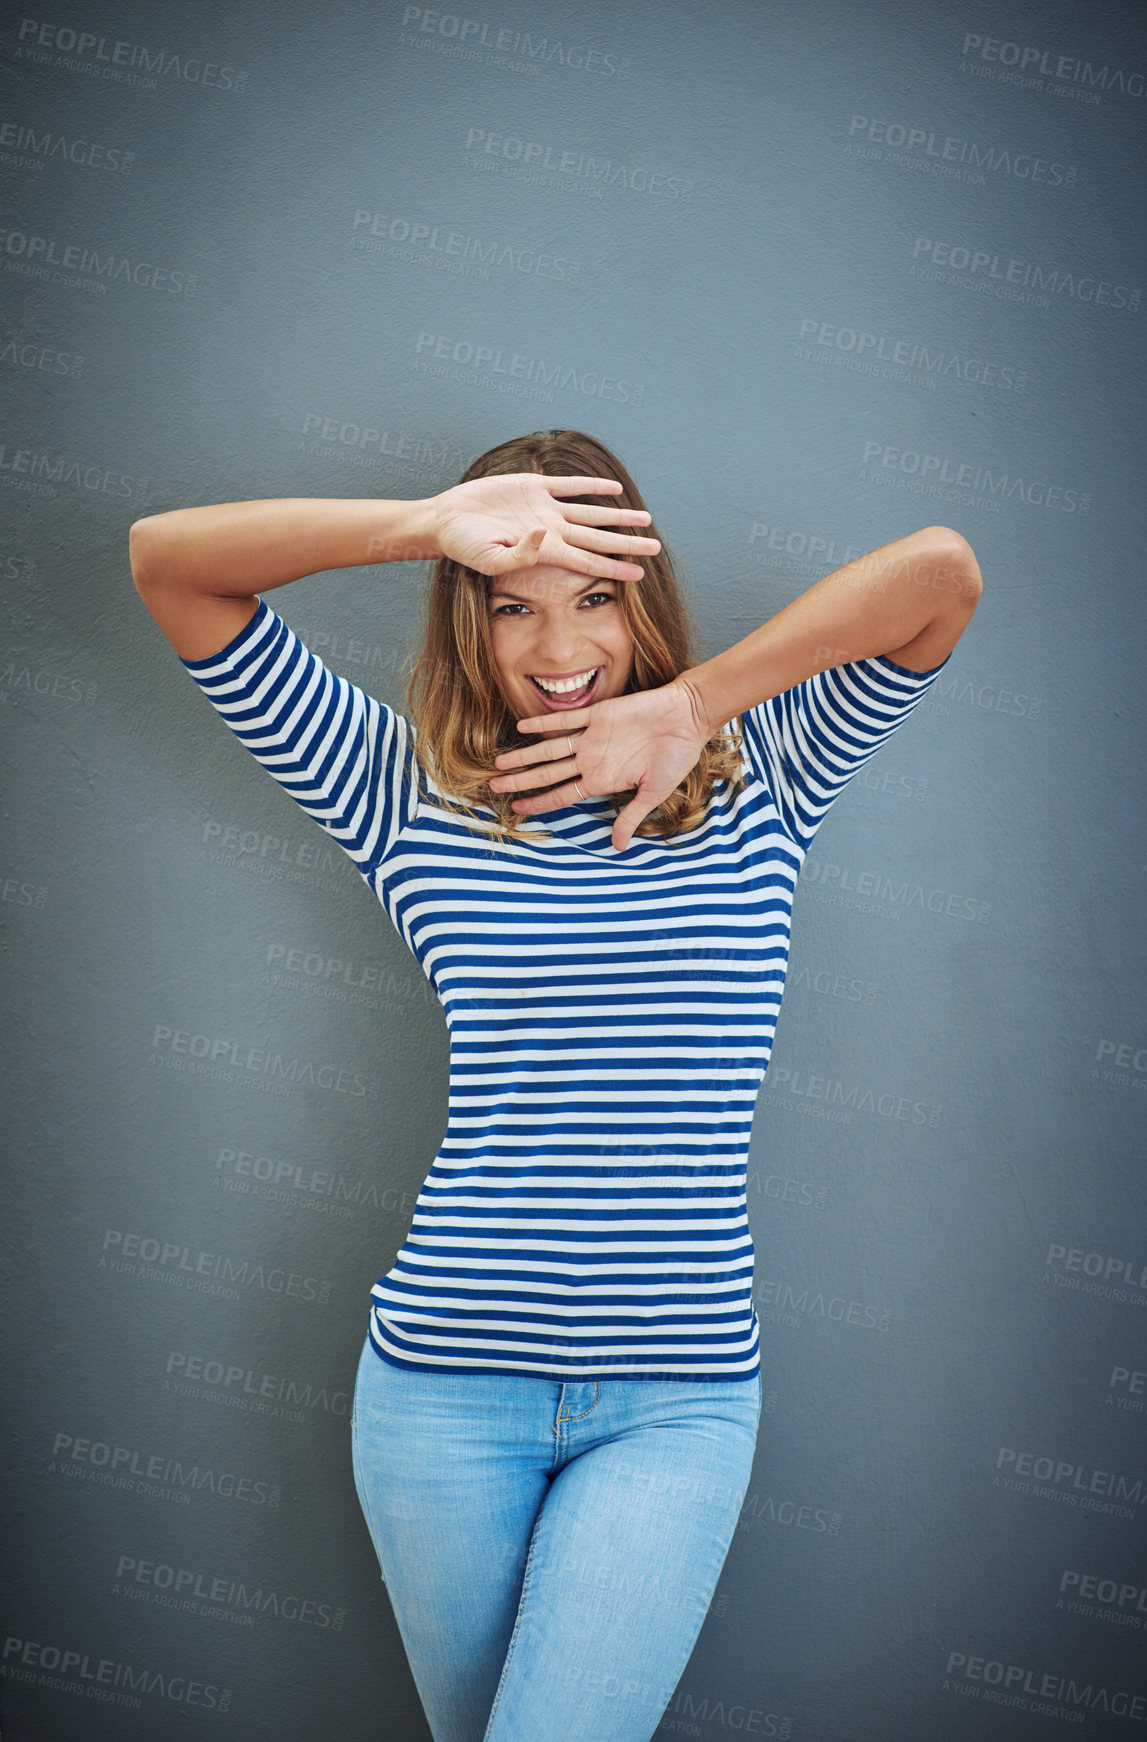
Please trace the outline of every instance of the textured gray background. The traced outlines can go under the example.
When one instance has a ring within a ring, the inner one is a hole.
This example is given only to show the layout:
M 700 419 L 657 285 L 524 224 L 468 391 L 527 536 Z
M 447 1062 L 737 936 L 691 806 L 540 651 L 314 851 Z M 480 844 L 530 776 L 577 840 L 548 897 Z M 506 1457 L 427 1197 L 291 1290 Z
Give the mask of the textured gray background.
M 4 711 L 12 753 L 2 887 L 9 1002 L 9 1376 L 5 1742 L 216 1736 L 420 1741 L 427 1733 L 352 1488 L 346 1408 L 372 1282 L 391 1264 L 442 1128 L 445 1030 L 421 976 L 351 866 L 250 762 L 196 692 L 130 587 L 126 532 L 143 512 L 264 495 L 423 496 L 450 485 L 475 453 L 528 428 L 583 426 L 620 451 L 681 563 L 706 650 L 728 646 L 849 555 L 939 520 L 969 537 L 986 576 L 983 605 L 928 702 L 834 808 L 799 886 L 791 978 L 755 1129 L 751 1186 L 766 1393 L 756 1471 L 711 1614 L 659 1733 L 790 1735 L 798 1742 L 1135 1735 L 1146 1697 L 1144 1126 L 1142 428 L 1144 38 L 1139 7 L 819 0 L 490 5 L 455 13 L 352 0 L 286 5 L 101 5 L 4 24 L 2 276 Z M 273 600 L 337 669 L 400 705 L 424 571 L 406 566 L 309 578 Z M 251 1047 L 278 1064 L 239 1071 Z

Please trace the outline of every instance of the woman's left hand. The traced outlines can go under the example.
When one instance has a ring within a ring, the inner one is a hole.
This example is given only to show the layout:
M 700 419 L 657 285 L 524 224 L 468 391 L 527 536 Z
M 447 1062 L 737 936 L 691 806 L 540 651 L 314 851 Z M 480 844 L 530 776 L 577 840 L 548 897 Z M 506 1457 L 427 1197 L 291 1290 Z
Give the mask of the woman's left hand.
M 637 789 L 634 798 L 617 814 L 611 840 L 618 851 L 626 849 L 638 824 L 670 794 L 694 766 L 714 729 L 703 721 L 700 695 L 683 677 L 663 686 L 598 702 L 581 709 L 544 714 L 517 721 L 519 732 L 543 734 L 538 744 L 502 754 L 495 759 L 500 774 L 489 781 L 492 791 L 524 792 L 562 782 L 552 790 L 512 802 L 518 814 L 533 815 L 577 804 L 580 799 Z

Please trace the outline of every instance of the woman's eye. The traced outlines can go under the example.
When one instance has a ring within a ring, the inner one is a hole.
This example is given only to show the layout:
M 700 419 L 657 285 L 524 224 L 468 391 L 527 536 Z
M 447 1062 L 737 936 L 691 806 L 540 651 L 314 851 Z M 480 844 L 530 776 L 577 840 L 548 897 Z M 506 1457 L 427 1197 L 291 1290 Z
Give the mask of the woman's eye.
M 597 608 L 604 604 L 615 602 L 616 596 L 612 592 L 601 590 L 586 595 L 578 602 L 579 608 L 586 606 Z M 529 607 L 521 601 L 509 601 L 503 604 L 491 607 L 491 616 L 528 614 Z

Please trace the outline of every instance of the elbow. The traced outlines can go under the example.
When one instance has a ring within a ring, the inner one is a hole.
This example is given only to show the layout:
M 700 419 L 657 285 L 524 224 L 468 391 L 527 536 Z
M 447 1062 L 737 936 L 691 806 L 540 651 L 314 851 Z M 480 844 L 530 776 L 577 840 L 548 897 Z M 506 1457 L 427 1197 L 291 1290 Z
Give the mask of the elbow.
M 153 584 L 156 565 L 156 538 L 154 526 L 155 516 L 149 516 L 136 521 L 129 528 L 129 559 L 133 582 L 141 597 L 149 585 Z
M 974 611 L 982 592 L 982 574 L 972 547 L 962 535 L 950 527 L 937 525 L 924 528 L 917 536 L 922 548 L 920 553 L 924 571 L 932 576 L 932 584 L 960 599 Z

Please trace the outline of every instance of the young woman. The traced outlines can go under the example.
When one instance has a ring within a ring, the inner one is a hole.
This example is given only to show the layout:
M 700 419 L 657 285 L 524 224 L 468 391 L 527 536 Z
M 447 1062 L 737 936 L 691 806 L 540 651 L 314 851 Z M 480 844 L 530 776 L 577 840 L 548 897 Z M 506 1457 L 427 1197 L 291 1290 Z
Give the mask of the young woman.
M 457 486 L 425 501 L 271 500 L 171 511 L 132 527 L 133 578 L 149 609 L 223 719 L 299 804 L 346 849 L 438 991 L 451 1035 L 449 1123 L 395 1264 L 375 1287 L 355 1392 L 352 1434 L 356 1486 L 435 1742 L 647 1742 L 670 1698 L 703 1623 L 750 1478 L 762 1387 L 745 1187 L 749 1131 L 783 992 L 794 884 L 811 839 L 834 797 L 920 701 L 969 620 L 981 590 L 974 554 L 954 531 L 930 526 L 824 578 L 726 653 L 694 664 L 670 562 L 630 475 L 606 447 L 582 432 L 549 430 L 485 453 Z M 433 561 L 426 639 L 411 682 L 408 720 L 326 669 L 258 595 L 319 570 L 416 557 Z

